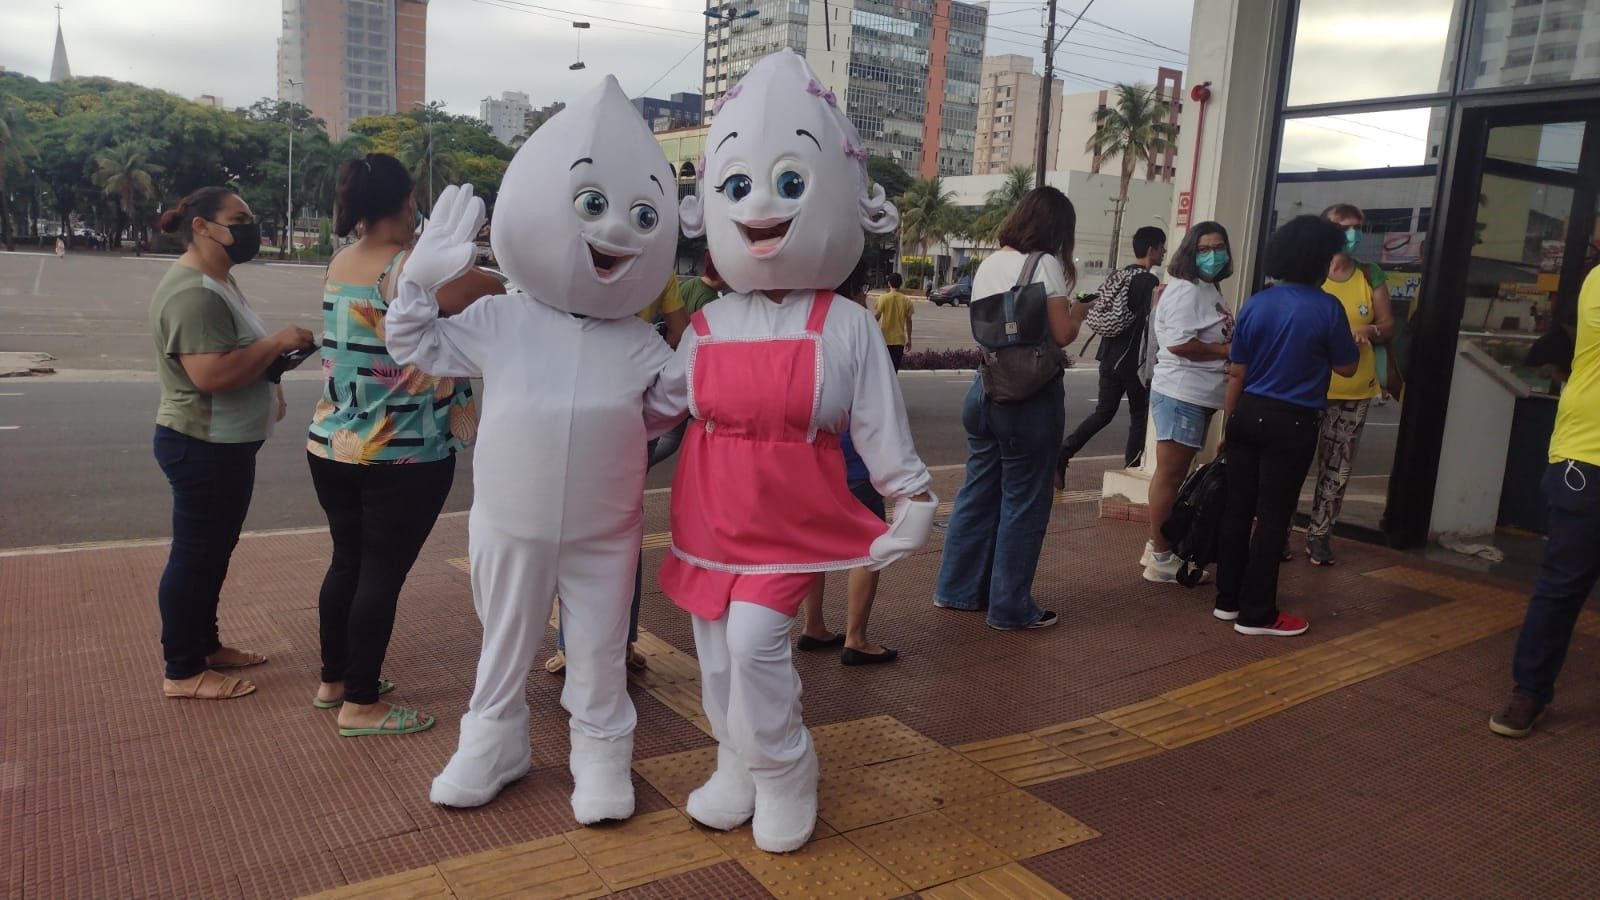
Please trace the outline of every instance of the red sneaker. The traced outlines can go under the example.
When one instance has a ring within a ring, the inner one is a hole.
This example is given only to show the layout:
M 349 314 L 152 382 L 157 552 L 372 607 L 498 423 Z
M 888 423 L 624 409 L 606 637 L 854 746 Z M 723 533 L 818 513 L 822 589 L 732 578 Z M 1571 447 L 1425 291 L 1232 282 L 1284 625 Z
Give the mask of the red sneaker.
M 1308 630 L 1309 626 L 1308 620 L 1304 618 L 1280 613 L 1276 621 L 1269 626 L 1249 626 L 1239 623 L 1234 624 L 1235 631 L 1240 634 L 1254 636 L 1294 636 L 1302 634 Z

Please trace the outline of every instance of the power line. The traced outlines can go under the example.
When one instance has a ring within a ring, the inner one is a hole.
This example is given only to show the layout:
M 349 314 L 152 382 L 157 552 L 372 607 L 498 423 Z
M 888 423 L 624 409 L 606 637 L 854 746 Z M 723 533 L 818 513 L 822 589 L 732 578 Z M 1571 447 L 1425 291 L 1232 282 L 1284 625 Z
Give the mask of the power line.
M 650 90 L 662 81 L 666 79 L 670 74 L 681 66 L 694 53 L 704 47 L 705 43 L 704 39 L 702 39 L 659 77 L 640 92 L 640 96 L 647 96 Z
M 518 0 L 472 0 L 485 5 L 497 5 L 503 8 L 562 21 L 582 20 L 587 21 L 599 21 L 621 25 L 652 29 L 656 31 L 687 35 L 703 39 L 704 35 L 702 31 L 691 31 L 628 20 L 612 18 L 539 5 Z

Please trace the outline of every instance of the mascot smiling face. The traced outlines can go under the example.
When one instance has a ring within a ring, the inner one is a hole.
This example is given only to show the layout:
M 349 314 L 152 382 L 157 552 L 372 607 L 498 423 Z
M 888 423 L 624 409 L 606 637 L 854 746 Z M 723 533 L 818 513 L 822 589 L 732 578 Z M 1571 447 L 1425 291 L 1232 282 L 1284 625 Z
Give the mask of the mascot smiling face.
M 757 62 L 743 79 L 718 102 L 699 172 L 699 195 L 684 198 L 680 211 L 686 236 L 705 235 L 719 275 L 737 292 L 830 287 L 844 281 L 859 261 L 864 245 L 863 229 L 882 234 L 894 231 L 899 217 L 879 186 L 868 184 L 865 152 L 856 131 L 801 56 L 786 48 Z
M 659 294 L 671 273 L 679 233 L 675 175 L 653 135 L 612 76 L 596 90 L 551 118 L 528 139 L 509 165 L 498 196 L 490 240 L 497 260 L 515 286 L 547 305 L 574 314 L 613 320 L 637 314 Z

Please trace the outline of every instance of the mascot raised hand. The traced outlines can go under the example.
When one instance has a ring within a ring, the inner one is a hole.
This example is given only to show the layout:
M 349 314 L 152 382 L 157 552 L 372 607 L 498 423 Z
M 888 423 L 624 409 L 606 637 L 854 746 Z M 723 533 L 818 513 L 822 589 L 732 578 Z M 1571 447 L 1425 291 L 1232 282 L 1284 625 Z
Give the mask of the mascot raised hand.
M 688 799 L 687 813 L 706 826 L 729 830 L 753 819 L 754 843 L 770 853 L 796 850 L 808 841 L 816 819 L 817 757 L 801 717 L 799 676 L 793 668 L 789 641 L 792 619 L 819 573 L 865 565 L 880 568 L 920 548 L 929 536 L 936 500 L 929 491 L 930 477 L 915 450 L 895 374 L 873 315 L 830 291 L 850 274 L 863 253 L 864 230 L 887 234 L 897 226 L 897 213 L 866 175 L 866 152 L 837 103 L 800 56 L 787 49 L 759 61 L 719 105 L 699 167 L 699 195 L 685 198 L 680 209 L 686 235 L 705 234 L 715 266 L 734 291 L 699 311 L 678 350 L 694 422 L 685 436 L 671 498 L 672 550 L 659 576 L 665 594 L 692 615 L 706 713 L 719 746 L 717 769 Z M 893 526 L 888 528 L 849 493 L 838 433 L 848 430 L 880 494 L 896 499 Z
M 544 635 L 553 599 L 559 594 L 569 662 L 561 702 L 570 715 L 573 815 L 582 824 L 629 817 L 635 808 L 630 772 L 635 712 L 626 688 L 625 655 L 634 570 L 641 539 L 645 441 L 682 419 L 682 398 L 669 402 L 659 379 L 673 354 L 650 326 L 636 317 L 670 277 L 678 230 L 674 173 L 654 138 L 613 77 L 544 124 L 517 153 L 505 174 L 491 230 L 492 246 L 514 292 L 482 300 L 455 317 L 440 318 L 434 292 L 468 267 L 485 208 L 468 186 L 446 188 L 406 266 L 387 320 L 388 344 L 396 360 L 439 376 L 483 377 L 486 397 L 477 441 L 469 546 L 474 605 L 483 626 L 483 642 L 469 709 L 461 721 L 459 747 L 431 788 L 432 801 L 457 808 L 483 805 L 531 767 L 526 678 Z

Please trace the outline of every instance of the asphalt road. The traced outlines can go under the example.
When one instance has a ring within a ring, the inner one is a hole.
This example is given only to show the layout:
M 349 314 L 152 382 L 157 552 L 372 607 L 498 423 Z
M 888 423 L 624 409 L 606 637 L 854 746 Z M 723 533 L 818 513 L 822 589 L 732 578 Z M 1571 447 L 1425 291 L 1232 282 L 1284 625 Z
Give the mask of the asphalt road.
M 170 494 L 150 450 L 157 393 L 146 319 L 150 294 L 172 261 L 71 254 L 64 261 L 38 254 L 0 254 L 0 351 L 43 351 L 56 356 L 60 375 L 0 380 L 0 548 L 167 536 L 170 532 Z M 285 381 L 290 413 L 258 457 L 257 487 L 246 529 L 269 529 L 325 525 L 305 468 L 303 431 L 320 388 L 314 372 L 296 372 Z M 959 412 L 972 376 L 952 373 L 905 373 L 900 380 L 918 449 L 929 466 L 961 465 L 967 456 Z M 270 326 L 294 321 L 318 331 L 320 269 L 254 263 L 243 268 L 237 279 Z M 1357 493 L 1382 492 L 1373 480 L 1389 470 L 1398 407 L 1375 408 L 1357 466 Z M 919 302 L 913 341 L 918 348 L 971 345 L 964 308 L 939 308 Z M 1068 373 L 1067 422 L 1073 428 L 1093 406 L 1097 381 L 1091 362 Z M 1128 424 L 1123 414 L 1086 447 L 1083 456 L 1120 456 Z M 466 454 L 446 510 L 465 510 L 471 501 L 471 455 Z M 651 471 L 649 488 L 670 486 L 672 461 Z

